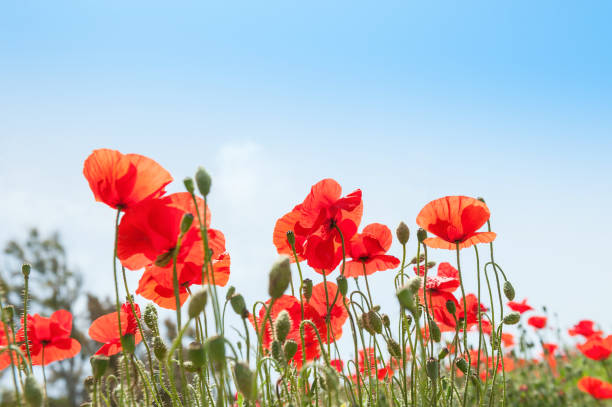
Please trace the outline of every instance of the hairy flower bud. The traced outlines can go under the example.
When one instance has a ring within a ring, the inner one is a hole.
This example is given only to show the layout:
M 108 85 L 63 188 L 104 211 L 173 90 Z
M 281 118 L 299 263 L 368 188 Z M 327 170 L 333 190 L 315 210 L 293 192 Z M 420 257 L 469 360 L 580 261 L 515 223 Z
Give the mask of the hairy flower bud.
M 503 291 L 507 299 L 511 301 L 514 300 L 515 296 L 515 292 L 514 288 L 510 282 L 506 280 L 503 286 Z
M 29 277 L 31 270 L 31 265 L 27 263 L 24 263 L 22 266 L 22 274 L 27 278 Z
M 9 304 L 2 309 L 2 321 L 6 324 L 10 326 L 13 320 L 14 316 L 15 309 L 14 306 Z
M 302 294 L 303 296 L 306 300 L 308 302 L 312 296 L 313 284 L 312 280 L 308 278 L 307 278 L 303 280 Z
M 370 325 L 370 326 L 375 333 L 381 334 L 382 332 L 382 322 L 380 318 L 377 313 L 372 310 L 371 310 L 366 314 L 368 314 L 368 318 Z
M 207 302 L 207 293 L 204 289 L 192 294 L 188 307 L 188 314 L 189 318 L 196 318 L 199 314 L 203 312 Z
M 230 298 L 230 302 L 231 306 L 235 313 L 239 315 L 243 318 L 245 318 L 245 315 L 248 316 L 248 311 L 246 307 L 245 301 L 242 295 L 240 294 L 235 294 Z
M 284 293 L 289 285 L 291 280 L 291 275 L 290 262 L 288 256 L 281 256 L 281 258 L 274 263 L 269 274 L 269 285 L 268 289 L 270 297 L 274 299 L 280 298 Z
M 186 234 L 189 229 L 193 223 L 194 217 L 191 213 L 188 213 L 184 214 L 181 220 L 180 228 L 181 234 Z
M 215 335 L 207 338 L 204 343 L 204 347 L 207 355 L 209 355 L 210 360 L 216 363 L 221 366 L 224 366 L 225 358 L 225 341 L 223 337 L 219 335 Z
M 382 314 L 381 317 L 382 322 L 384 327 L 389 328 L 390 326 L 390 319 L 388 315 L 386 314 Z
M 107 369 L 109 364 L 109 357 L 104 355 L 95 355 L 90 358 L 90 363 L 92 368 L 92 372 L 95 379 L 99 379 L 103 376 Z
M 398 342 L 391 338 L 390 337 L 387 341 L 387 349 L 389 353 L 391 356 L 397 358 L 395 359 L 399 359 L 403 356 L 402 355 L 401 347 Z
M 520 314 L 517 312 L 512 312 L 510 313 L 504 317 L 503 322 L 504 324 L 508 325 L 512 325 L 517 324 L 520 320 Z
M 456 305 L 452 300 L 448 300 L 445 305 L 447 310 L 451 315 L 455 315 L 456 311 Z
M 193 342 L 188 345 L 187 352 L 188 358 L 193 364 L 198 369 L 205 365 L 205 352 L 202 344 L 198 342 Z
M 410 262 L 409 265 L 415 264 L 418 262 L 419 264 L 425 261 L 425 256 L 424 254 L 420 254 L 417 260 L 417 256 L 414 256 Z
M 196 183 L 199 191 L 202 196 L 206 197 L 209 193 L 211 188 L 212 180 L 209 174 L 204 168 L 200 166 L 197 170 L 195 176 Z
M 231 297 L 235 294 L 236 290 L 237 289 L 233 286 L 230 286 L 227 291 L 226 294 L 226 301 L 232 300 L 231 299 Z
M 295 233 L 291 230 L 290 230 L 286 232 L 287 241 L 292 248 L 294 247 L 295 243 Z
M 336 278 L 338 289 L 339 291 L 342 296 L 345 297 L 348 290 L 348 282 L 345 276 L 341 275 Z
M 284 343 L 291 328 L 292 322 L 289 314 L 286 310 L 282 310 L 278 315 L 275 321 L 274 326 L 274 331 L 277 339 L 281 344 Z
M 400 243 L 400 244 L 404 245 L 408 242 L 410 235 L 410 231 L 407 225 L 402 221 L 398 226 L 396 230 L 396 234 L 397 238 Z
M 438 355 L 438 359 L 441 360 L 445 358 L 449 353 L 449 351 L 447 347 L 443 347 L 445 348 L 442 348 Z
M 425 229 L 421 228 L 420 227 L 417 231 L 417 238 L 420 243 L 422 243 L 427 237 L 427 233 Z
M 25 380 L 24 392 L 26 401 L 29 407 L 38 407 L 42 406 L 43 402 L 43 392 L 40 386 L 32 374 L 28 374 Z
M 426 371 L 427 375 L 432 381 L 436 381 L 438 378 L 438 361 L 434 358 L 429 358 L 426 362 Z
M 271 354 L 273 358 L 279 362 L 283 362 L 283 358 L 284 354 L 282 345 L 278 340 L 274 340 L 271 344 L 270 349 Z
M 194 182 L 192 178 L 190 177 L 185 177 L 183 181 L 183 183 L 187 191 L 191 194 L 193 194 L 195 190 L 194 186 Z
M 437 343 L 440 342 L 441 338 L 441 333 L 440 329 L 437 324 L 432 318 L 429 322 L 429 327 L 430 335 L 433 341 Z
M 404 315 L 402 318 L 402 329 L 407 333 L 409 332 L 411 324 L 412 324 L 412 316 L 410 315 Z
M 158 361 L 163 361 L 165 358 L 167 354 L 167 347 L 161 337 L 157 336 L 156 335 L 153 339 L 153 346 L 152 344 L 154 354 Z
M 155 333 L 159 332 L 158 331 L 158 315 L 157 310 L 153 304 L 151 303 L 146 305 L 143 315 L 143 319 L 146 325 L 149 329 Z
M 291 360 L 295 355 L 297 352 L 298 347 L 297 343 L 293 340 L 290 339 L 285 342 L 283 350 L 284 350 L 284 354 L 287 361 Z
M 244 362 L 237 362 L 234 366 L 234 375 L 236 379 L 236 385 L 237 389 L 247 400 L 252 401 L 256 400 L 257 396 L 257 387 L 254 385 L 256 378 L 255 374 L 251 370 L 248 364 Z
M 458 357 L 455 362 L 455 364 L 463 374 L 467 374 L 468 370 L 468 365 L 467 361 L 463 358 L 462 357 Z

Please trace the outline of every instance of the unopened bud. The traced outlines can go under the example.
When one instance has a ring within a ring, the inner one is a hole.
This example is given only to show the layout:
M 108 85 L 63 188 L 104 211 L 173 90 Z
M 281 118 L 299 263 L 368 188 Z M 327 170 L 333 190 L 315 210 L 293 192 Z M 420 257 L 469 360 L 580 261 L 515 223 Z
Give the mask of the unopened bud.
M 447 310 L 450 314 L 455 315 L 456 311 L 456 305 L 452 300 L 448 300 L 447 302 L 446 300 L 446 308 Z
M 204 289 L 192 294 L 188 307 L 188 316 L 193 319 L 197 317 L 201 313 L 202 313 L 206 305 L 207 301 L 207 293 Z
M 144 321 L 146 326 L 152 331 L 157 334 L 158 330 L 158 315 L 157 310 L 153 304 L 150 303 L 146 305 L 143 316 Z
M 153 339 L 153 351 L 155 356 L 158 360 L 159 361 L 163 361 L 165 358 L 167 354 L 167 347 L 160 336 L 155 336 Z
M 214 335 L 207 338 L 204 344 L 204 348 L 211 361 L 215 362 L 224 367 L 225 357 L 225 341 L 223 337 L 218 335 Z
M 386 314 L 382 314 L 381 317 L 382 322 L 384 327 L 389 328 L 390 326 L 390 319 L 388 315 Z
M 503 290 L 505 295 L 507 299 L 511 301 L 514 300 L 515 296 L 515 292 L 514 288 L 510 282 L 506 280 L 503 286 Z
M 27 278 L 29 277 L 31 269 L 31 265 L 27 263 L 24 263 L 22 266 L 22 274 Z
M 438 343 L 441 339 L 441 333 L 440 329 L 435 321 L 432 319 L 429 324 L 430 337 L 432 338 L 434 342 Z
M 193 342 L 188 345 L 187 352 L 188 358 L 193 364 L 197 368 L 201 368 L 205 363 L 205 352 L 202 344 L 198 342 Z
M 449 353 L 449 351 L 447 347 L 443 347 L 445 348 L 442 348 L 438 355 L 438 359 L 441 360 L 445 358 Z
M 517 324 L 520 320 L 520 314 L 517 312 L 512 312 L 510 313 L 504 317 L 503 322 L 504 324 L 508 325 L 512 325 Z
M 295 355 L 297 352 L 298 347 L 297 343 L 293 340 L 290 339 L 285 342 L 283 350 L 284 350 L 284 354 L 287 361 L 291 360 Z
M 372 329 L 375 333 L 381 334 L 382 332 L 382 322 L 380 318 L 377 313 L 372 310 L 371 309 L 368 313 L 368 317 L 370 325 Z
M 198 372 L 199 370 L 199 369 L 192 361 L 188 360 L 187 360 L 183 362 L 183 366 L 187 372 L 194 373 Z
M 195 190 L 194 187 L 194 182 L 192 178 L 191 177 L 187 177 L 185 178 L 184 178 L 183 182 L 186 189 L 190 194 L 193 194 Z
M 199 191 L 202 196 L 206 197 L 209 193 L 211 188 L 212 180 L 209 174 L 204 168 L 200 166 L 197 170 L 195 176 L 196 183 Z
M 181 235 L 187 233 L 193 222 L 194 218 L 193 214 L 189 213 L 185 213 L 182 218 L 180 226 Z
M 239 315 L 244 318 L 244 314 L 248 315 L 248 311 L 246 308 L 245 300 L 241 294 L 235 294 L 230 298 L 230 302 L 231 306 L 235 313 Z
M 407 225 L 402 221 L 398 226 L 396 230 L 396 234 L 397 238 L 400 243 L 400 244 L 404 245 L 408 242 L 410 235 L 410 231 Z
M 255 384 L 256 377 L 254 373 L 250 369 L 249 365 L 244 362 L 237 362 L 234 366 L 234 375 L 236 379 L 236 385 L 237 389 L 247 400 L 252 401 L 256 400 L 257 396 L 257 387 L 253 384 Z
M 394 339 L 390 338 L 387 342 L 387 349 L 389 353 L 391 356 L 397 358 L 395 359 L 400 359 L 402 356 L 401 348 L 399 344 Z
M 417 231 L 417 238 L 420 243 L 422 243 L 427 237 L 427 233 L 425 229 L 421 228 L 420 227 Z
M 15 309 L 13 305 L 6 305 L 2 310 L 2 321 L 8 325 L 10 326 L 12 321 L 13 321 Z
M 274 340 L 271 344 L 270 349 L 271 354 L 274 359 L 282 363 L 284 354 L 282 345 L 278 340 Z
M 437 262 L 432 261 L 428 261 L 426 265 L 427 269 L 431 269 L 431 268 L 435 267 L 436 263 Z
M 345 276 L 341 275 L 336 278 L 338 289 L 339 291 L 342 296 L 345 297 L 348 290 L 348 282 Z
M 417 260 L 417 256 L 414 256 L 410 262 L 409 264 L 416 264 L 418 262 L 419 264 L 423 262 L 425 260 L 425 256 L 424 254 L 420 254 Z
M 232 300 L 231 299 L 231 297 L 235 294 L 236 288 L 234 286 L 230 286 L 227 291 L 226 294 L 226 301 Z
M 275 321 L 274 326 L 274 331 L 276 335 L 276 339 L 281 343 L 284 343 L 291 328 L 292 322 L 289 314 L 286 310 L 282 310 L 278 315 Z
M 295 234 L 292 230 L 288 230 L 286 234 L 287 240 L 290 246 L 293 247 L 295 246 Z
M 28 374 L 25 380 L 25 385 L 24 389 L 25 397 L 27 403 L 29 407 L 38 407 L 42 406 L 43 402 L 43 392 L 40 386 L 32 374 Z
M 127 334 L 122 336 L 120 341 L 122 346 L 122 349 L 128 354 L 132 354 L 134 353 L 136 344 L 135 343 L 135 336 L 132 334 Z
M 410 315 L 404 315 L 402 319 L 402 327 L 405 332 L 408 333 L 411 325 L 412 323 L 412 316 Z
M 429 358 L 426 363 L 426 371 L 427 375 L 432 381 L 436 381 L 438 377 L 438 361 L 434 358 Z
M 92 368 L 92 372 L 95 379 L 99 379 L 103 376 L 107 369 L 109 364 L 109 357 L 104 355 L 95 355 L 90 358 L 90 363 Z
M 306 300 L 308 302 L 312 296 L 313 284 L 312 280 L 308 278 L 307 278 L 303 280 L 302 294 L 303 296 Z
M 274 299 L 280 298 L 284 293 L 289 285 L 291 280 L 291 273 L 289 257 L 283 256 L 275 262 L 269 274 L 269 285 L 268 289 L 270 297 Z
M 468 370 L 468 365 L 467 361 L 463 358 L 462 357 L 458 357 L 455 362 L 455 364 L 459 369 L 462 373 L 467 374 Z

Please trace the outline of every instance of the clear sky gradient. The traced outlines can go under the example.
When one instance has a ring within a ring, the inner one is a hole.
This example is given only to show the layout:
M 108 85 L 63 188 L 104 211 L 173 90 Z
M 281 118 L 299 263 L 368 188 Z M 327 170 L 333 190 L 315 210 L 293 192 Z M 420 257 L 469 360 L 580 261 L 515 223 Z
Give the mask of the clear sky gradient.
M 516 287 L 517 297 L 557 312 L 564 327 L 586 317 L 612 329 L 609 309 L 612 280 L 610 265 L 612 177 L 612 35 L 610 2 L 517 1 L 513 2 L 341 2 L 205 2 L 113 1 L 20 1 L 0 4 L 0 241 L 24 236 L 28 227 L 37 226 L 45 231 L 60 230 L 67 245 L 70 262 L 86 273 L 87 289 L 103 295 L 112 294 L 111 262 L 114 211 L 95 201 L 82 175 L 82 163 L 94 148 L 106 147 L 151 156 L 172 173 L 177 181 L 168 188 L 173 192 L 182 190 L 182 178 L 204 164 L 214 177 L 211 204 L 213 226 L 225 232 L 233 263 L 231 281 L 251 302 L 265 297 L 267 272 L 276 255 L 271 239 L 274 221 L 303 199 L 312 184 L 325 177 L 337 178 L 347 192 L 361 187 L 365 204 L 364 225 L 377 220 L 394 228 L 403 219 L 414 232 L 416 214 L 428 201 L 446 195 L 484 196 L 491 210 L 498 260 Z M 373 275 L 375 299 L 389 310 L 395 307 L 390 272 Z M 468 289 L 475 289 L 474 251 L 464 253 Z M 453 254 L 438 249 L 430 254 L 435 261 L 452 260 Z M 139 273 L 133 272 L 130 285 L 135 288 Z

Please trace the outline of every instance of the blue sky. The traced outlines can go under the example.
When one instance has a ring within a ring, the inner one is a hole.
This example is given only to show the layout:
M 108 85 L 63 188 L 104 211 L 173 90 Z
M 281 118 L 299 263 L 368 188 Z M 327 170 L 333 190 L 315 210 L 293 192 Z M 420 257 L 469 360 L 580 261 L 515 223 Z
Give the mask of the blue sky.
M 29 225 L 63 232 L 71 261 L 85 272 L 88 284 L 103 294 L 111 294 L 109 254 L 111 249 L 113 211 L 94 201 L 82 175 L 82 163 L 92 149 L 105 147 L 152 156 L 179 180 L 169 190 L 181 191 L 180 180 L 204 164 L 213 175 L 213 225 L 225 232 L 233 262 L 231 282 L 244 292 L 250 302 L 265 296 L 265 275 L 276 254 L 270 238 L 275 220 L 303 199 L 312 184 L 325 177 L 335 177 L 348 192 L 361 187 L 365 204 L 364 224 L 378 220 L 393 228 L 402 219 L 414 230 L 416 214 L 426 202 L 444 195 L 462 194 L 485 197 L 492 211 L 493 227 L 498 234 L 496 258 L 513 281 L 519 296 L 557 312 L 564 326 L 589 317 L 612 329 L 609 312 L 601 306 L 608 297 L 611 278 L 608 258 L 612 219 L 608 210 L 612 196 L 612 58 L 609 2 L 450 2 L 433 4 L 400 2 L 257 2 L 186 2 L 171 7 L 165 2 L 28 1 L 0 4 L 0 188 L 0 240 L 23 235 Z M 378 273 L 376 298 L 385 308 L 394 307 L 389 274 Z M 434 260 L 452 260 L 451 254 L 436 250 Z M 465 254 L 466 267 L 472 267 L 472 251 Z M 132 274 L 131 286 L 135 287 L 139 273 Z

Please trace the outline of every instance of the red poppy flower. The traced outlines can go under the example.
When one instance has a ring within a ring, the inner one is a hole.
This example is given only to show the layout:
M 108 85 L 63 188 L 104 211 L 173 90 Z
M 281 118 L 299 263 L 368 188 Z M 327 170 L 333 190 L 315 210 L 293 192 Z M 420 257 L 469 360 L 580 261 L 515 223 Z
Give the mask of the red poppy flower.
M 330 365 L 336 369 L 339 373 L 341 373 L 343 368 L 344 363 L 343 362 L 341 359 L 334 359 L 330 360 Z
M 528 325 L 529 325 L 536 329 L 541 329 L 545 327 L 547 323 L 547 319 L 546 317 L 536 316 L 531 316 L 527 321 Z
M 594 335 L 599 336 L 603 335 L 603 331 L 594 329 L 594 322 L 590 320 L 580 320 L 574 327 L 568 331 L 570 336 L 580 335 L 586 338 L 588 338 Z
M 593 336 L 589 337 L 584 344 L 577 345 L 577 349 L 581 352 L 588 358 L 599 361 L 607 359 L 612 353 L 612 334 L 604 338 Z
M 174 294 L 173 268 L 172 263 L 162 268 L 153 264 L 146 267 L 143 275 L 140 280 L 136 293 L 154 302 L 164 308 L 176 310 L 176 300 Z M 203 249 L 201 242 L 194 244 L 182 263 L 177 264 L 177 276 L 179 284 L 179 296 L 181 306 L 186 301 L 189 295 L 188 289 L 192 284 L 202 285 Z M 208 239 L 209 247 L 213 253 L 211 258 L 213 269 L 212 279 L 216 286 L 226 286 L 230 273 L 230 257 L 225 248 L 225 240 L 223 235 L 220 231 L 213 229 L 208 229 Z M 208 284 L 208 274 L 205 274 L 204 284 Z
M 531 310 L 535 309 L 534 308 L 527 304 L 527 299 L 525 298 L 520 302 L 516 302 L 512 301 L 508 302 L 508 306 L 514 311 L 518 312 L 521 314 L 527 311 Z
M 146 157 L 135 154 L 123 154 L 118 151 L 106 149 L 97 149 L 85 160 L 83 172 L 97 201 L 105 203 L 113 208 L 125 209 L 145 200 L 163 195 L 165 186 L 173 180 L 170 174 L 156 162 Z
M 321 333 L 321 339 L 326 343 L 332 343 L 337 340 L 342 336 L 342 328 L 348 317 L 348 313 L 344 305 L 342 305 L 343 297 L 339 293 L 335 303 L 333 303 L 338 290 L 336 284 L 327 281 L 327 295 L 325 291 L 325 283 L 320 283 L 314 286 L 312 292 L 312 296 L 308 303 L 311 306 L 317 311 L 319 318 L 325 324 L 328 306 L 332 306 L 329 313 L 331 330 L 329 340 L 327 337 L 327 328 L 325 334 Z M 349 300 L 345 300 L 347 304 Z
M 477 232 L 486 222 L 490 216 L 489 210 L 485 203 L 476 199 L 464 196 L 448 196 L 429 202 L 421 211 L 417 217 L 416 221 L 418 225 L 437 236 L 425 239 L 424 243 L 430 247 L 455 250 L 458 242 L 460 250 L 478 243 L 489 243 L 495 239 L 496 234 L 492 232 Z
M 347 253 L 351 260 L 346 263 L 344 275 L 347 277 L 359 277 L 365 274 L 370 275 L 377 271 L 382 271 L 394 268 L 398 266 L 400 262 L 398 258 L 386 254 L 390 247 L 392 242 L 392 236 L 391 232 L 387 226 L 377 223 L 373 223 L 365 227 L 361 233 L 356 234 L 349 243 Z
M 195 219 L 189 231 L 184 235 L 179 252 L 177 256 L 177 261 L 182 261 L 188 254 L 194 244 L 202 246 L 195 206 L 189 192 L 172 194 L 161 198 L 148 200 L 127 210 L 121 221 L 118 232 L 117 255 L 124 267 L 133 270 L 137 270 L 155 262 L 161 263 L 165 266 L 172 263 L 172 253 L 177 244 L 180 232 L 180 224 L 184 214 L 191 213 Z M 198 209 L 202 217 L 204 212 L 204 201 L 198 197 Z M 210 211 L 206 210 L 207 217 L 206 225 L 210 225 Z
M 357 231 L 362 216 L 363 208 L 360 189 L 355 191 L 345 197 L 341 197 L 342 187 L 333 179 L 324 179 L 313 186 L 310 193 L 301 204 L 295 206 L 293 210 L 278 220 L 274 228 L 273 241 L 279 254 L 287 254 L 294 261 L 292 249 L 287 240 L 287 231 L 293 231 L 295 236 L 295 246 L 298 260 L 306 259 L 309 265 L 320 272 L 324 269 L 327 274 L 334 270 L 342 259 L 342 249 L 341 242 L 343 237 L 346 245 Z M 342 231 L 342 238 L 338 230 Z
M 467 312 L 464 312 L 463 307 L 463 302 L 462 298 L 459 302 L 459 307 L 457 310 L 457 318 L 460 319 L 466 318 L 468 327 L 468 329 L 473 326 L 478 324 L 478 318 L 479 312 L 485 312 L 488 310 L 481 302 L 479 305 L 477 296 L 473 294 L 466 294 L 466 306 Z
M 121 308 L 121 336 L 119 330 L 117 312 L 106 314 L 94 320 L 89 329 L 89 336 L 95 341 L 105 343 L 96 353 L 109 356 L 119 353 L 122 349 L 121 338 L 126 335 L 134 335 L 136 345 L 141 342 L 141 338 L 136 319 L 129 303 L 124 303 Z M 140 318 L 140 309 L 138 304 L 134 304 L 136 313 L 136 317 Z
M 43 317 L 38 314 L 28 315 L 27 322 L 27 330 L 30 352 L 33 365 L 46 365 L 52 362 L 73 357 L 81 351 L 81 344 L 75 339 L 70 337 L 72 326 L 72 316 L 70 312 L 65 310 L 58 310 L 53 313 L 50 318 Z M 16 333 L 16 339 L 20 342 L 25 341 L 25 337 L 23 327 Z M 24 346 L 24 355 L 26 351 Z
M 302 346 L 299 326 L 302 320 L 300 301 L 295 297 L 288 295 L 283 295 L 275 301 L 272 307 L 269 318 L 267 319 L 262 340 L 262 345 L 265 350 L 269 351 L 273 338 L 273 323 L 281 311 L 286 310 L 289 314 L 291 322 L 291 327 L 287 338 L 295 341 L 298 345 L 298 349 L 292 360 L 299 369 L 302 365 Z M 306 361 L 311 361 L 319 357 L 320 353 L 318 340 L 312 326 L 306 324 L 304 328 L 304 339 L 305 349 L 304 353 Z M 307 303 L 304 303 L 304 320 L 309 320 L 313 322 L 320 334 L 322 340 L 324 340 L 326 332 L 326 325 L 324 320 L 320 316 L 316 309 Z M 264 307 L 262 307 L 256 320 L 257 324 L 256 327 L 260 332 L 262 323 L 266 312 Z M 255 328 L 255 320 L 252 314 L 248 318 Z M 271 300 L 267 300 L 266 306 L 269 306 Z
M 577 385 L 580 390 L 584 392 L 589 394 L 596 399 L 608 399 L 612 398 L 612 384 L 598 379 L 593 377 L 585 376 L 578 381 Z
M 442 331 L 449 331 L 454 330 L 455 323 L 453 317 L 448 311 L 446 307 L 446 302 L 451 301 L 455 304 L 456 308 L 460 308 L 459 303 L 453 294 L 460 285 L 459 275 L 457 270 L 448 263 L 444 262 L 439 264 L 436 276 L 428 276 L 425 286 L 429 311 L 433 316 Z M 424 304 L 424 296 L 423 287 L 419 291 L 420 302 Z

